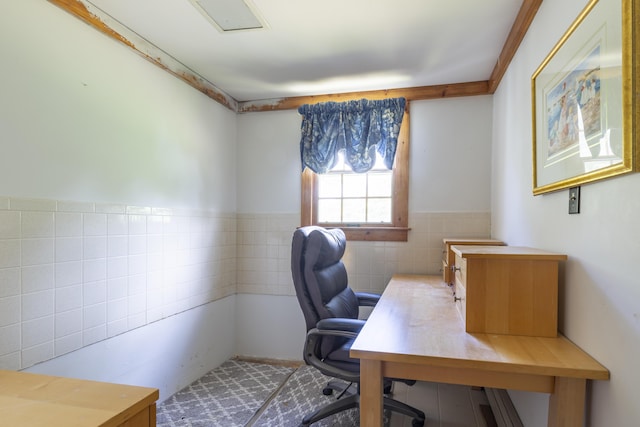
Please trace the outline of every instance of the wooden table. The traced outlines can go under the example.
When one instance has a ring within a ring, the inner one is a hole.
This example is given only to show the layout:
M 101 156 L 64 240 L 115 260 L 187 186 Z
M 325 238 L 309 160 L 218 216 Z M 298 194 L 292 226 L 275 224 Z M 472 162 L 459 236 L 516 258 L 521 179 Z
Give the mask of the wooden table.
M 0 371 L 0 427 L 88 427 L 101 426 L 143 427 L 156 426 L 156 401 L 160 395 L 157 389 L 98 382 L 11 371 Z
M 548 426 L 583 426 L 587 380 L 609 380 L 609 371 L 562 335 L 555 338 L 490 334 L 466 333 L 462 319 L 456 308 L 450 291 L 439 276 L 394 276 L 351 348 L 350 356 L 361 359 L 361 383 L 360 426 L 382 426 L 382 378 L 389 377 L 550 393 Z

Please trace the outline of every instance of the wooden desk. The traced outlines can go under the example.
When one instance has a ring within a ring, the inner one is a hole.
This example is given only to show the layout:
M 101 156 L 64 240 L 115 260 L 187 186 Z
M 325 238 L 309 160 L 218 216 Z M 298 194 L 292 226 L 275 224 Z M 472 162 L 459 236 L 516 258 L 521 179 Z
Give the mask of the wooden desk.
M 157 389 L 113 384 L 11 371 L 0 371 L 0 427 L 92 427 L 96 426 L 107 427 L 145 427 L 156 426 L 156 401 L 160 395 Z
M 361 359 L 361 383 L 360 426 L 382 426 L 382 377 L 391 377 L 448 383 L 550 393 L 548 426 L 583 426 L 586 393 L 586 381 L 590 379 L 609 380 L 609 371 L 562 335 L 554 338 L 471 333 L 466 333 L 463 322 L 450 293 L 439 276 L 394 276 L 351 348 L 350 356 Z

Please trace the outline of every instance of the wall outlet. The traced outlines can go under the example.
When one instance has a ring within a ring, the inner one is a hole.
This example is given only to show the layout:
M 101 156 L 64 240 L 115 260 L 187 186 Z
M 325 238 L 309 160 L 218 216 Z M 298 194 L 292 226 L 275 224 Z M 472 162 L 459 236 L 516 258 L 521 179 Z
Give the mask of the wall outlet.
M 569 190 L 569 205 L 568 214 L 576 214 L 580 213 L 580 187 L 578 186 L 576 187 L 571 187 Z

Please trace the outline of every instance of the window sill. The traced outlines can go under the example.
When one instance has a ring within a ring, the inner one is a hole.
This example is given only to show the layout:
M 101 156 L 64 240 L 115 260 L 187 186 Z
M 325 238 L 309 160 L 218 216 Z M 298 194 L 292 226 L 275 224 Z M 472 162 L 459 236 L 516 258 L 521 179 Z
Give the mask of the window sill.
M 337 225 L 322 225 L 328 227 L 341 228 L 345 233 L 348 241 L 391 241 L 406 242 L 408 239 L 408 231 L 411 229 L 407 227 L 371 227 L 367 226 L 357 227 L 348 227 Z

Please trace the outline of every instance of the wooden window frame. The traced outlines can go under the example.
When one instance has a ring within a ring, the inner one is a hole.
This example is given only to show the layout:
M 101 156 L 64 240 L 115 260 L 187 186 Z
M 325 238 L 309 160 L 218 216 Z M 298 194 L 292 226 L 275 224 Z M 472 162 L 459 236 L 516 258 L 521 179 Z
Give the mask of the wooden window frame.
M 400 130 L 393 169 L 392 223 L 388 225 L 365 224 L 361 226 L 351 227 L 346 226 L 342 223 L 323 223 L 322 226 L 326 227 L 341 228 L 345 233 L 348 240 L 357 241 L 408 241 L 408 195 L 409 173 L 409 131 L 410 127 L 409 102 L 407 102 Z M 317 207 L 318 194 L 317 175 L 308 168 L 302 172 L 301 187 L 301 226 L 317 225 Z

